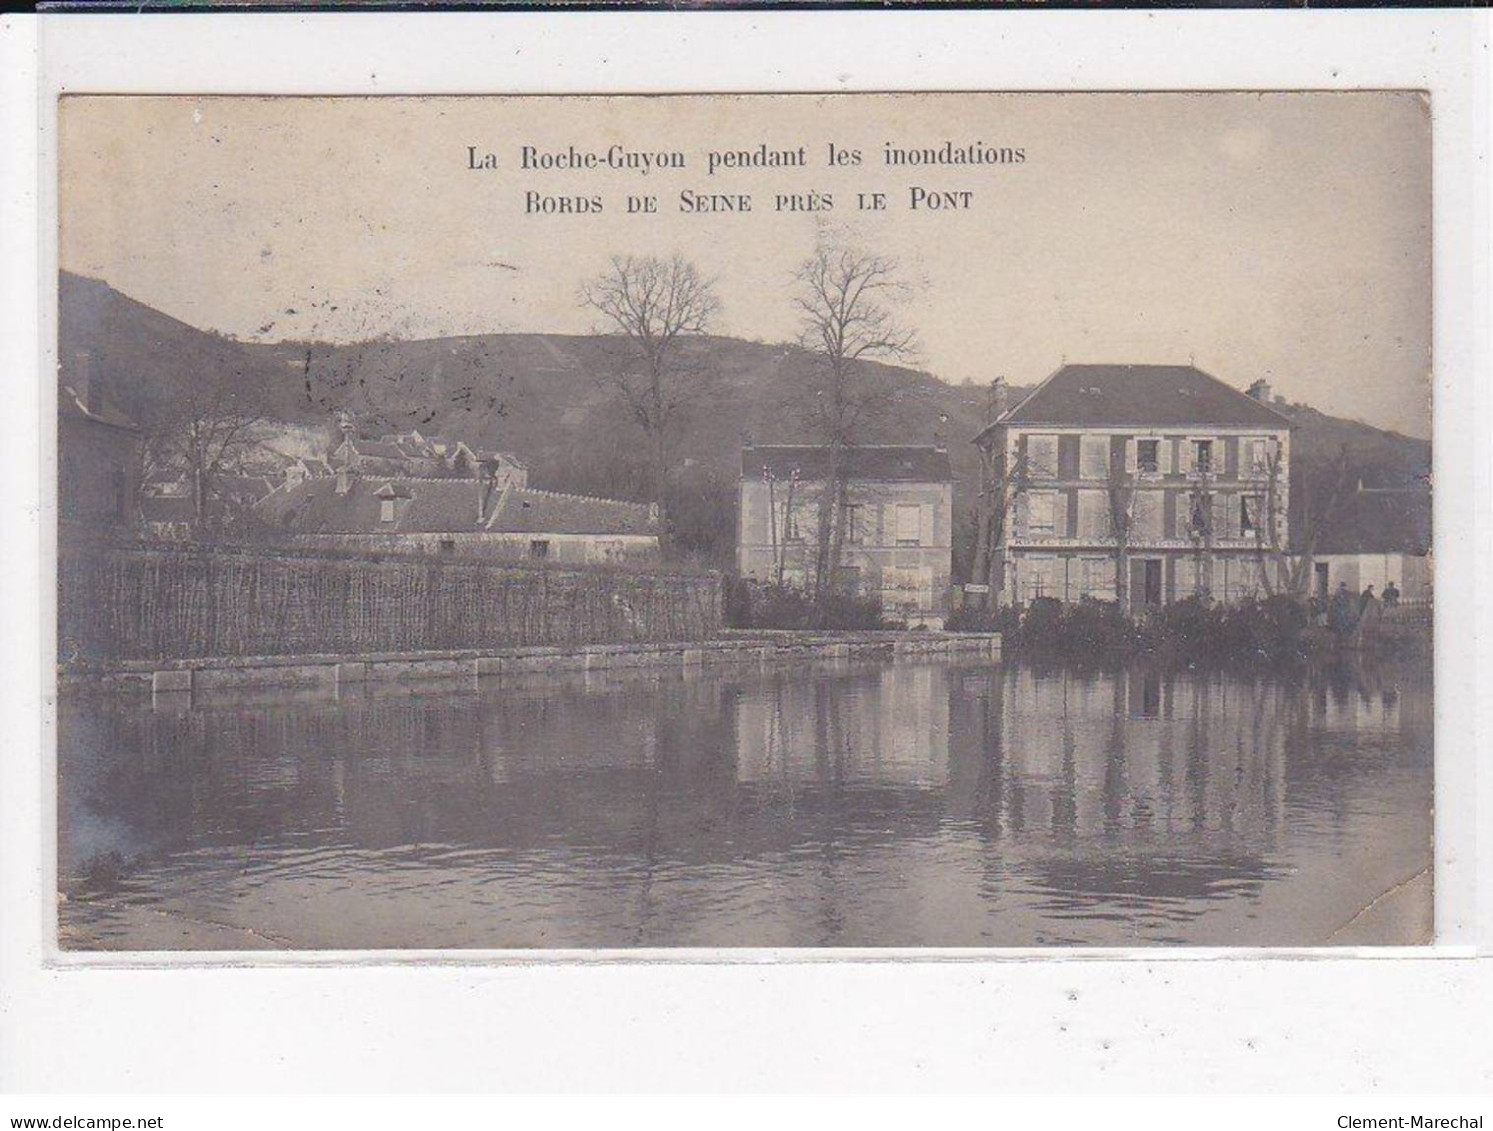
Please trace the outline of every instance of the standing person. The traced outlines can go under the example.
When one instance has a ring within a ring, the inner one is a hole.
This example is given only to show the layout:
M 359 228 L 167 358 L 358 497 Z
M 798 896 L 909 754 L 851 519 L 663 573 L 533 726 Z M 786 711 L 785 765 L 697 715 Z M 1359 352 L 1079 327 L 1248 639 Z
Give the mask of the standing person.
M 1383 602 L 1386 609 L 1393 609 L 1398 607 L 1400 592 L 1392 579 L 1387 584 L 1383 594 Z
M 1379 625 L 1381 614 L 1381 603 L 1378 597 L 1373 593 L 1373 585 L 1368 585 L 1360 597 L 1358 623 L 1356 629 L 1355 638 L 1360 644 L 1365 632 L 1373 632 Z

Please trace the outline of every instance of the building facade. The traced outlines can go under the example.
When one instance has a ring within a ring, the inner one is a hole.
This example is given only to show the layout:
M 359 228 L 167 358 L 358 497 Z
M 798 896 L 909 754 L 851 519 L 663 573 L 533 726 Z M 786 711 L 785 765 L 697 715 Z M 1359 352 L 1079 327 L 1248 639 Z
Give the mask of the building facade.
M 994 420 L 974 439 L 982 454 L 981 516 L 975 558 L 975 592 L 986 587 L 993 603 L 1026 604 L 1035 599 L 1118 601 L 1137 611 L 1200 595 L 1228 603 L 1272 591 L 1282 579 L 1289 542 L 1290 420 L 1271 406 L 1269 385 L 1258 381 L 1247 394 L 1190 365 L 1065 365 L 1008 411 L 997 400 Z
M 1379 596 L 1392 584 L 1404 603 L 1430 603 L 1434 590 L 1431 552 L 1432 502 L 1430 486 L 1424 481 L 1409 486 L 1365 484 L 1361 479 L 1355 491 L 1326 516 L 1312 546 L 1310 595 L 1325 603 L 1341 585 L 1357 595 L 1371 585 Z
M 834 569 L 834 584 L 839 591 L 879 598 L 886 615 L 915 624 L 941 626 L 948 611 L 953 529 L 953 476 L 947 450 L 929 446 L 858 446 L 847 451 L 847 480 L 844 530 L 839 539 L 839 559 Z M 813 583 L 819 550 L 819 515 L 830 476 L 830 451 L 823 446 L 749 445 L 742 450 L 738 497 L 737 568 L 742 579 L 801 587 Z
M 78 385 L 59 388 L 58 457 L 58 511 L 65 530 L 84 527 L 95 532 L 131 528 L 136 521 L 139 484 L 141 432 L 136 424 L 92 393 L 86 381 L 86 356 L 77 363 L 83 378 Z

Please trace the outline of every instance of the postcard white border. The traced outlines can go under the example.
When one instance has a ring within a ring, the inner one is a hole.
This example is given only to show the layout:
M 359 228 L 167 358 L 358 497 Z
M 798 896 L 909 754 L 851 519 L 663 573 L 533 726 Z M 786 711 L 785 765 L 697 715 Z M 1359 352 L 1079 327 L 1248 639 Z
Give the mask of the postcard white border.
M 1313 1087 L 1327 1073 L 1356 1085 L 1490 1079 L 1478 1056 L 1477 1021 L 1458 1011 L 1488 987 L 1490 929 L 1487 842 L 1477 843 L 1477 814 L 1490 811 L 1488 773 L 1477 779 L 1475 752 L 1491 732 L 1475 691 L 1487 682 L 1488 552 L 1488 17 L 1472 12 L 788 13 L 652 14 L 53 16 L 37 21 L 36 88 L 19 87 L 10 115 L 34 96 L 43 124 L 35 175 L 5 180 L 38 214 L 34 233 L 5 225 L 6 245 L 40 234 L 38 256 L 7 255 L 6 347 L 14 396 L 3 426 L 29 506 L 7 519 L 6 592 L 37 594 L 28 631 L 7 634 L 6 718 L 18 740 L 0 768 L 5 841 L 0 860 L 0 968 L 6 1007 L 0 1086 L 65 1087 L 82 1057 L 91 1088 L 164 1087 L 189 1063 L 195 1088 L 253 1079 L 271 1086 L 469 1086 L 739 1082 L 965 1083 L 1028 1089 L 1070 1084 L 1075 1069 L 1142 1087 L 1179 1056 L 1205 1078 L 1232 1064 L 1234 1085 Z M 35 435 L 54 410 L 52 383 L 29 380 L 55 363 L 55 95 L 64 92 L 283 93 L 461 93 L 925 90 L 1350 89 L 1363 87 L 1429 89 L 1433 114 L 1437 616 L 1437 946 L 1406 951 L 1002 951 L 983 961 L 967 952 L 626 952 L 622 955 L 438 952 L 192 957 L 90 956 L 86 965 L 51 950 L 54 783 L 30 736 L 50 678 L 31 679 L 54 613 L 50 561 L 24 560 L 17 548 L 43 544 L 38 485 L 53 479 Z M 11 1025 L 46 1013 L 50 1019 L 23 1037 Z M 1264 1039 L 1284 1055 L 1249 1059 Z M 1114 1034 L 1091 1042 L 1070 1035 L 1076 1029 Z

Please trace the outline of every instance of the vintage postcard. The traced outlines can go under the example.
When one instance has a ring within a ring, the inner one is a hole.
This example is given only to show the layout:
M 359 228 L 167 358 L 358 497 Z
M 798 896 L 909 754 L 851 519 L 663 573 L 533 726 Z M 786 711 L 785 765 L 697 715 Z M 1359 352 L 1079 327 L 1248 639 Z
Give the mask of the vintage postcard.
M 58 116 L 57 631 L 57 935 L 62 952 L 580 951 L 703 948 L 1305 947 L 1432 942 L 1431 97 L 1413 89 L 1344 92 L 960 93 L 621 96 L 311 97 L 64 95 Z

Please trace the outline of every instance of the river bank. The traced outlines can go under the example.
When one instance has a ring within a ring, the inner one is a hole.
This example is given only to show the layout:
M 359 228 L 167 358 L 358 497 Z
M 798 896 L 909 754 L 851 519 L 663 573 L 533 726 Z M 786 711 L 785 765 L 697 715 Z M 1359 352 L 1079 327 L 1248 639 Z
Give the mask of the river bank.
M 211 658 L 66 664 L 59 672 L 59 686 L 66 689 L 104 689 L 168 695 L 231 689 L 267 687 L 334 687 L 368 682 L 466 677 L 480 679 L 511 674 L 584 671 L 645 667 L 691 667 L 722 664 L 774 665 L 802 660 L 926 657 L 970 657 L 999 660 L 1001 653 L 1001 636 L 991 633 L 734 631 L 724 629 L 718 638 L 688 642 L 519 647 L 481 651 L 463 650 Z

